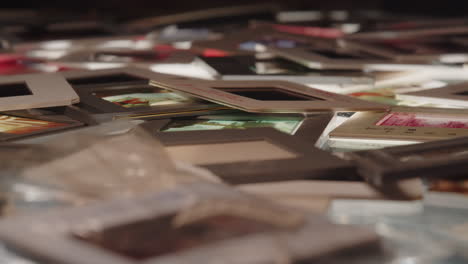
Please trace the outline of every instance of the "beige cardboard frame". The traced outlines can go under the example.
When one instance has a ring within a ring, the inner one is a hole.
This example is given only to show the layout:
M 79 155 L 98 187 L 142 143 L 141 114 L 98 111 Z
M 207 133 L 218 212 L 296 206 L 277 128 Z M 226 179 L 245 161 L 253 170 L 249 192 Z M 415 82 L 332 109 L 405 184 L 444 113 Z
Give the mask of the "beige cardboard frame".
M 435 61 L 446 62 L 450 57 L 457 56 L 463 56 L 464 60 L 468 60 L 468 51 L 464 53 L 455 52 L 453 53 L 448 52 L 446 53 L 420 54 L 408 54 L 391 49 L 384 46 L 380 46 L 377 44 L 344 40 L 339 41 L 342 47 L 353 50 L 361 51 L 378 56 L 390 59 L 396 62 L 409 63 L 425 63 L 430 64 Z
M 416 177 L 439 178 L 444 178 L 452 176 L 465 176 L 464 173 L 468 168 L 468 137 L 463 137 L 439 141 L 429 142 L 420 144 L 387 148 L 376 150 L 362 151 L 344 154 L 362 167 L 361 171 L 366 173 L 367 178 L 372 178 L 377 182 L 382 182 Z M 455 155 L 449 155 L 451 150 Z
M 170 122 L 170 120 L 159 120 L 145 123 L 141 125 L 159 140 L 167 147 L 177 146 L 206 145 L 230 143 L 241 145 L 246 142 L 259 141 L 268 142 L 295 155 L 294 157 L 271 158 L 254 161 L 223 161 L 210 164 L 202 165 L 227 182 L 233 184 L 238 184 L 258 182 L 266 182 L 316 178 L 327 179 L 348 179 L 356 176 L 355 167 L 348 162 L 314 147 L 314 142 L 303 141 L 304 136 L 291 136 L 271 128 L 251 128 L 244 130 L 227 129 L 223 130 L 189 131 L 167 132 L 160 132 L 160 129 Z M 236 154 L 242 155 L 249 153 L 248 149 L 236 150 Z M 216 156 L 213 155 L 199 158 L 207 160 Z M 256 153 L 256 157 L 264 157 L 265 153 L 261 154 Z
M 321 111 L 334 110 L 379 110 L 388 109 L 386 105 L 359 100 L 348 96 L 331 93 L 295 83 L 283 81 L 195 81 L 189 82 L 185 80 L 177 81 L 173 80 L 163 83 L 155 80 L 151 80 L 150 84 L 183 93 L 209 101 L 250 112 L 263 113 L 297 113 Z M 303 97 L 317 98 L 318 100 L 272 101 L 267 101 L 257 100 L 227 92 L 219 89 L 228 89 L 226 88 L 244 89 L 246 90 L 254 88 L 259 90 L 271 88 L 278 89 L 287 93 L 299 95 Z
M 468 166 L 468 137 L 464 137 L 405 146 L 400 146 L 374 150 L 345 153 L 346 157 L 354 162 L 358 168 L 359 173 L 371 184 L 381 190 L 394 193 L 391 187 L 396 186 L 402 187 L 415 180 L 420 178 L 433 179 L 457 179 L 465 177 Z
M 0 97 L 0 111 L 19 110 L 33 108 L 38 108 L 60 106 L 71 105 L 79 102 L 79 97 L 64 77 L 56 73 L 42 73 L 40 74 L 31 74 L 7 76 L 3 76 L 0 80 L 0 90 L 2 85 L 19 84 L 25 84 L 29 90 L 31 94 L 27 95 Z
M 336 59 L 326 57 L 304 48 L 291 48 L 287 49 L 269 48 L 269 51 L 278 56 L 290 59 L 311 68 L 316 69 L 330 70 L 334 69 L 337 70 L 360 70 L 383 71 L 408 71 L 413 70 L 436 69 L 443 69 L 445 70 L 458 67 L 453 67 L 441 65 L 434 65 L 418 63 L 399 62 L 394 60 L 382 59 Z
M 466 110 L 452 109 L 422 108 L 406 108 L 402 107 L 393 109 L 389 112 L 362 112 L 356 113 L 348 120 L 329 134 L 330 139 L 336 138 L 355 139 L 393 140 L 406 141 L 411 143 L 445 139 L 453 137 L 459 137 L 468 136 L 468 129 L 450 128 L 426 127 L 391 126 L 378 126 L 377 123 L 388 114 L 395 113 L 408 113 L 423 114 L 437 116 L 442 116 L 448 120 L 452 117 L 466 117 L 468 113 Z
M 430 89 L 421 91 L 397 94 L 397 99 L 409 100 L 414 101 L 425 101 L 431 103 L 437 104 L 454 106 L 461 107 L 468 107 L 468 82 L 464 82 L 464 83 L 446 86 L 441 88 Z M 459 93 L 466 93 L 466 95 L 462 95 Z
M 357 85 L 359 84 L 372 86 L 374 82 L 374 78 L 363 73 L 359 74 L 357 72 L 347 73 L 322 72 L 309 68 L 310 72 L 287 74 L 257 74 L 249 68 L 249 64 L 245 63 L 246 57 L 252 56 L 255 61 L 255 55 L 243 55 L 245 56 L 209 57 L 206 58 L 200 57 L 194 60 L 195 64 L 206 68 L 214 78 L 225 80 L 275 80 L 297 82 L 305 85 L 324 84 Z M 297 62 L 284 58 L 280 58 L 273 56 L 270 60 L 281 59 L 297 64 Z M 223 66 L 226 64 L 230 65 L 228 67 Z
M 375 64 L 385 64 L 389 62 L 383 59 L 381 60 L 353 59 L 334 59 L 326 57 L 305 48 L 295 48 L 281 49 L 272 47 L 267 50 L 278 56 L 286 58 L 295 61 L 308 67 L 314 69 L 321 69 L 325 70 L 330 69 L 330 70 L 337 69 L 356 70 L 360 70 L 366 68 L 366 65 Z
M 234 111 L 228 107 L 211 104 L 206 104 L 202 102 L 188 102 L 175 105 L 147 107 L 142 107 L 128 108 L 122 107 L 92 95 L 93 92 L 112 90 L 122 90 L 157 89 L 152 86 L 148 86 L 149 80 L 157 80 L 165 84 L 170 80 L 183 80 L 187 82 L 192 82 L 192 79 L 184 77 L 153 72 L 145 69 L 127 67 L 107 70 L 87 71 L 75 71 L 62 73 L 73 86 L 82 99 L 82 103 L 79 106 L 81 110 L 89 115 L 91 119 L 98 123 L 105 122 L 116 119 L 155 119 L 168 118 L 176 116 L 190 116 L 208 114 L 213 114 Z M 117 79 L 112 79 L 112 76 L 117 76 Z
M 292 136 L 299 138 L 313 145 L 320 137 L 333 116 L 332 112 L 304 117 L 296 116 L 293 118 L 301 118 L 300 124 Z M 174 121 L 178 120 L 174 118 L 172 119 L 153 121 L 148 121 L 140 126 L 150 129 L 151 133 L 170 133 L 172 132 L 162 131 L 164 129 Z M 230 115 L 228 114 L 226 115 L 207 115 L 205 116 L 191 117 L 195 120 L 205 121 L 212 120 L 223 119 L 223 117 L 227 116 L 226 120 L 230 120 Z M 264 115 L 265 120 L 274 120 L 277 118 L 288 118 L 284 115 L 281 116 L 277 115 Z M 249 120 L 247 116 L 245 119 L 232 119 L 235 120 Z M 195 131 L 205 131 L 203 130 L 192 130 Z M 261 116 L 255 115 L 257 118 Z M 235 112 L 233 115 L 236 116 Z

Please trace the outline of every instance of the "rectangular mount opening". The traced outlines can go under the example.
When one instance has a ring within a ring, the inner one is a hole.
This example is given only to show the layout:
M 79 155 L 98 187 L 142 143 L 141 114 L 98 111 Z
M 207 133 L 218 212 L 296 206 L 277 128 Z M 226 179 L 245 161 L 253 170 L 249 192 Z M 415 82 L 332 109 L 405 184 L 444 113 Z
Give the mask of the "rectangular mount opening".
M 327 51 L 309 50 L 312 52 L 320 55 L 325 57 L 329 59 L 362 59 L 362 57 L 353 55 L 340 53 L 331 51 Z
M 28 86 L 27 86 L 26 82 L 21 82 L 21 83 L 1 84 L 0 85 L 0 97 L 8 97 L 21 96 L 32 95 L 32 93 Z

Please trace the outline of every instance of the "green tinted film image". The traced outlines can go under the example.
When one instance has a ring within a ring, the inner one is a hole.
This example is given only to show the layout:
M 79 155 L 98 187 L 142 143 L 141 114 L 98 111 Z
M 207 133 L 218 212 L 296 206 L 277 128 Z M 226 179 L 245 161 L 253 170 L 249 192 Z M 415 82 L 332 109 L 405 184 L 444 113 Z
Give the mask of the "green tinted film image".
M 213 130 L 232 129 L 245 129 L 250 128 L 271 127 L 288 134 L 294 134 L 300 126 L 302 122 L 300 118 L 288 120 L 268 120 L 256 119 L 252 118 L 251 120 L 247 120 L 241 119 L 242 120 L 203 119 L 192 119 L 174 120 L 167 126 L 163 130 L 164 132 L 187 131 Z
M 110 96 L 106 96 L 100 97 L 105 100 L 119 105 L 123 107 L 128 108 L 147 106 L 156 106 L 171 105 L 191 102 L 191 99 L 180 95 L 175 93 L 167 92 L 160 92 L 156 93 L 130 93 Z

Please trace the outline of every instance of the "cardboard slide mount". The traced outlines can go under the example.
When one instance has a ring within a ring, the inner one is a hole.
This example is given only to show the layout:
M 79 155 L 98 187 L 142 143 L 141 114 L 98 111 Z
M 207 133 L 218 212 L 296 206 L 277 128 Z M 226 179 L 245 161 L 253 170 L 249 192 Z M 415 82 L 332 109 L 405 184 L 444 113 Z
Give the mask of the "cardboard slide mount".
M 145 69 L 133 67 L 121 67 L 121 68 L 98 70 L 82 70 L 62 72 L 60 73 L 70 84 L 77 91 L 83 88 L 90 87 L 103 87 L 125 85 L 141 85 L 148 84 L 151 79 L 163 81 L 169 79 L 189 79 L 189 78 L 166 74 L 158 73 Z
M 435 179 L 455 179 L 466 178 L 466 172 L 468 169 L 468 137 L 429 142 L 419 144 L 386 148 L 377 150 L 360 151 L 345 154 L 347 158 L 351 160 L 356 164 L 359 174 L 367 180 L 372 185 L 383 192 L 393 196 L 402 190 L 409 180 L 418 178 Z M 411 191 L 406 190 L 406 194 L 409 195 Z
M 464 137 L 423 143 L 413 145 L 392 147 L 376 150 L 361 151 L 345 154 L 350 158 L 355 161 L 360 165 L 362 169 L 369 177 L 373 177 L 376 182 L 384 182 L 393 180 L 417 177 L 438 178 L 443 178 L 453 176 L 464 176 L 468 168 L 468 138 Z
M 359 42 L 347 40 L 340 40 L 339 42 L 343 48 L 364 52 L 392 60 L 396 62 L 414 62 L 431 64 L 435 61 L 443 62 L 455 56 L 461 56 L 464 62 L 468 54 L 466 51 L 460 52 L 451 52 L 447 51 L 438 53 L 437 52 L 425 54 L 416 54 L 413 51 L 409 50 L 406 52 L 390 47 L 383 46 L 378 43 L 373 43 Z M 428 48 L 423 45 L 426 43 L 421 43 L 418 45 L 422 48 Z M 429 47 L 430 49 L 430 43 L 428 43 Z
M 334 116 L 334 112 L 327 112 L 325 113 L 320 113 L 309 115 L 304 115 L 301 123 L 299 128 L 295 132 L 293 136 L 301 139 L 307 142 L 316 143 L 321 136 L 327 126 Z M 200 119 L 211 119 L 211 116 L 204 116 Z M 267 118 L 274 117 L 270 119 L 273 119 L 276 115 L 267 115 Z
M 392 114 L 415 115 L 422 115 L 426 118 L 430 119 L 431 117 L 440 118 L 445 118 L 448 122 L 452 117 L 454 120 L 466 117 L 467 112 L 461 109 L 448 109 L 426 108 L 418 108 L 403 107 L 399 108 L 395 108 L 388 112 L 363 112 L 357 113 L 343 124 L 332 131 L 329 135 L 331 140 L 339 138 L 344 139 L 379 140 L 391 140 L 406 141 L 410 143 L 424 142 L 434 140 L 441 140 L 449 138 L 468 136 L 468 129 L 453 128 L 433 127 L 396 126 L 377 125 L 379 121 Z
M 138 92 L 144 90 L 154 90 L 154 92 L 158 92 L 157 87 L 146 85 L 139 85 L 135 86 L 107 87 L 84 89 L 78 91 L 82 99 L 81 108 L 89 112 L 94 119 L 98 122 L 104 122 L 109 120 L 122 119 L 156 119 L 180 116 L 194 116 L 209 114 L 229 113 L 233 111 L 232 109 L 222 106 L 206 102 L 193 101 L 189 102 L 177 103 L 173 105 L 150 106 L 146 106 L 127 108 L 123 107 L 93 95 L 94 92 L 101 92 L 121 90 Z
M 269 48 L 268 51 L 280 57 L 283 57 L 299 63 L 305 66 L 313 69 L 332 70 L 364 70 L 368 65 L 377 64 L 388 64 L 389 60 L 374 58 L 367 58 L 355 53 L 347 51 L 344 53 L 332 49 L 328 50 L 319 50 L 303 48 Z
M 6 141 L 10 141 L 32 137 L 37 136 L 41 136 L 60 132 L 71 129 L 82 127 L 88 123 L 77 120 L 75 115 L 66 111 L 61 115 L 40 115 L 30 114 L 25 111 L 7 111 L 3 112 L 0 112 L 0 126 L 3 121 L 1 117 L 17 118 L 20 120 L 12 120 L 12 122 L 20 122 L 18 123 L 28 122 L 25 120 L 30 120 L 30 122 L 39 122 L 41 121 L 46 122 L 57 123 L 61 126 L 52 126 L 47 128 L 35 130 L 25 133 L 0 133 L 0 142 Z M 34 126 L 30 127 L 34 129 Z
M 286 58 L 297 62 L 305 66 L 313 69 L 334 70 L 359 70 L 382 71 L 408 71 L 432 69 L 439 69 L 443 70 L 454 69 L 458 68 L 442 65 L 434 65 L 417 62 L 398 61 L 382 58 L 381 54 L 374 52 L 372 53 L 365 49 L 355 49 L 357 48 L 344 49 L 338 53 L 338 49 L 334 50 L 318 50 L 302 48 L 290 48 L 286 49 L 282 48 L 269 48 L 269 51 L 278 56 Z
M 227 106 L 249 112 L 258 113 L 296 113 L 319 112 L 334 110 L 354 111 L 365 110 L 383 110 L 389 108 L 386 105 L 364 101 L 347 96 L 331 93 L 295 83 L 283 81 L 218 81 L 190 80 L 169 80 L 165 83 L 155 80 L 151 80 L 150 84 L 156 86 L 183 93 L 195 97 Z
M 464 83 L 446 86 L 445 87 L 425 90 L 414 92 L 405 93 L 397 94 L 397 98 L 400 98 L 405 100 L 409 100 L 426 101 L 430 103 L 438 104 L 455 106 L 464 107 L 468 107 L 468 83 L 464 81 Z
M 210 57 L 199 57 L 193 62 L 207 69 L 214 78 L 225 80 L 279 80 L 297 82 L 305 85 L 318 84 L 363 84 L 372 85 L 375 80 L 371 77 L 366 75 L 361 72 L 353 71 L 324 71 L 311 69 L 291 60 L 284 58 L 275 57 L 263 59 L 259 59 L 254 55 L 246 55 L 242 56 Z M 266 64 L 272 63 L 278 64 L 286 70 L 290 70 L 292 73 L 260 74 L 256 72 L 251 68 L 261 63 Z
M 300 123 L 300 126 L 296 130 L 292 136 L 300 139 L 310 143 L 311 147 L 320 137 L 333 116 L 332 112 L 329 113 L 326 113 L 304 117 L 303 118 Z M 170 125 L 173 121 L 177 121 L 177 117 L 172 119 L 148 121 L 141 125 L 143 127 L 147 129 L 152 133 L 173 133 L 161 131 Z M 208 115 L 195 119 L 190 119 L 193 120 L 205 121 L 212 120 L 232 120 L 239 121 L 250 120 L 246 117 L 241 119 L 225 119 L 222 117 L 226 115 L 216 115 L 212 116 Z M 271 120 L 275 120 L 275 115 L 261 115 Z M 257 119 L 261 116 L 256 116 Z
M 225 130 L 193 131 L 159 132 L 170 120 L 157 120 L 142 125 L 167 147 L 180 146 L 198 146 L 229 143 L 238 144 L 252 142 L 266 142 L 273 145 L 277 149 L 285 150 L 293 155 L 285 157 L 264 158 L 254 161 L 248 160 L 229 162 L 222 161 L 218 162 L 209 162 L 210 156 L 223 155 L 222 153 L 212 153 L 206 154 L 206 164 L 198 164 L 212 172 L 227 182 L 233 184 L 242 184 L 247 183 L 321 178 L 330 179 L 347 179 L 356 175 L 355 169 L 351 164 L 313 146 L 313 143 L 308 143 L 299 138 L 280 132 L 273 128 L 251 128 L 243 130 Z M 234 154 L 241 157 L 244 153 L 255 152 L 256 149 L 243 149 Z M 271 153 L 257 153 L 255 157 L 267 156 Z M 172 157 L 177 160 L 178 156 Z M 229 152 L 227 148 L 223 151 Z
M 62 106 L 70 105 L 79 102 L 79 97 L 70 85 L 60 74 L 52 73 L 47 73 L 45 74 L 30 74 L 7 76 L 3 76 L 0 81 L 0 111 L 17 110 L 36 108 Z
M 94 95 L 95 92 L 122 91 L 135 92 L 153 90 L 156 92 L 162 89 L 148 85 L 149 80 L 158 80 L 164 83 L 170 79 L 182 79 L 186 81 L 191 79 L 170 75 L 156 73 L 148 70 L 133 68 L 120 68 L 116 69 L 92 71 L 79 71 L 62 73 L 81 97 L 81 103 L 74 107 L 77 111 L 85 112 L 89 114 L 91 119 L 98 123 L 105 122 L 116 119 L 155 119 L 168 118 L 178 116 L 188 116 L 208 114 L 213 114 L 223 112 L 232 112 L 230 108 L 210 103 L 199 102 L 195 101 L 191 102 L 178 103 L 173 105 L 149 106 L 126 108 L 105 100 Z

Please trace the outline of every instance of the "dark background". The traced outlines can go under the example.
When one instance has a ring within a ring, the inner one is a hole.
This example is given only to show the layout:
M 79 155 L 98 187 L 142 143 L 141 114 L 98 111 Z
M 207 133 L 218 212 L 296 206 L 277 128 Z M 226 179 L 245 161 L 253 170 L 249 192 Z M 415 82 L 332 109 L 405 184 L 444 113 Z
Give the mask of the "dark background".
M 302 9 L 306 8 L 313 9 L 347 9 L 351 10 L 362 9 L 376 9 L 389 12 L 406 13 L 414 13 L 435 16 L 465 16 L 468 11 L 468 1 L 415 0 L 307 0 L 281 0 L 269 1 L 247 0 L 201 0 L 189 1 L 171 0 L 167 1 L 157 0 L 133 0 L 129 1 L 117 0 L 45 0 L 39 1 L 11 0 L 13 1 L 3 0 L 2 2 L 6 7 L 0 9 L 0 11 L 5 11 L 5 8 L 29 8 L 37 10 L 41 10 L 44 14 L 51 11 L 65 13 L 71 13 L 75 15 L 90 14 L 101 16 L 124 17 L 132 18 L 136 17 L 169 13 L 214 7 L 219 7 L 231 5 L 236 5 L 256 3 L 277 3 L 289 9 Z

